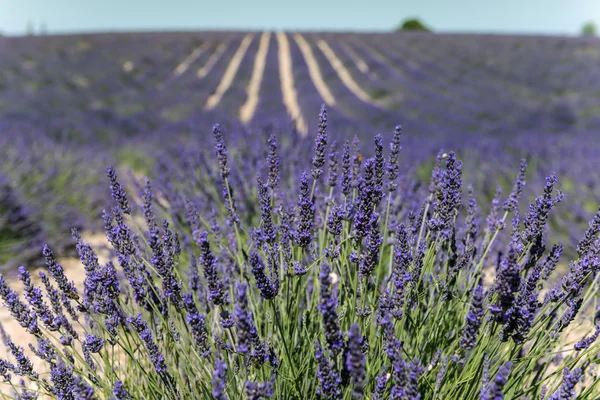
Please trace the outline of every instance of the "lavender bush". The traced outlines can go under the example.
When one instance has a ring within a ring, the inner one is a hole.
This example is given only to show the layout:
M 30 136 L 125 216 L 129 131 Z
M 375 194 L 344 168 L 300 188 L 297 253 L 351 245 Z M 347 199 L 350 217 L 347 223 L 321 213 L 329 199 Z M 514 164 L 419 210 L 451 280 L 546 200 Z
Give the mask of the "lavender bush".
M 0 360 L 5 394 L 30 399 L 46 394 L 60 399 L 200 398 L 439 399 L 591 399 L 599 397 L 595 368 L 599 351 L 597 320 L 591 321 L 592 330 L 574 329 L 583 314 L 593 320 L 600 263 L 600 214 L 591 222 L 567 270 L 561 267 L 563 244 L 548 242 L 546 231 L 550 217 L 564 196 L 557 188 L 558 178 L 550 171 L 538 195 L 523 209 L 526 163 L 515 165 L 513 191 L 495 198 L 484 216 L 476 201 L 476 188 L 463 186 L 463 165 L 454 152 L 439 152 L 428 187 L 398 165 L 404 153 L 402 128 L 397 127 L 389 144 L 377 135 L 366 144 L 334 141 L 328 130 L 328 111 L 322 107 L 314 143 L 268 132 L 250 132 L 245 136 L 262 140 L 228 141 L 228 132 L 216 124 L 212 130 L 214 150 L 178 149 L 180 157 L 159 159 L 156 183 L 147 180 L 129 194 L 113 167 L 106 170 L 113 203 L 102 215 L 106 236 L 114 252 L 109 262 L 101 264 L 95 251 L 75 229 L 72 236 L 86 276 L 82 289 L 75 287 L 49 247 L 42 248 L 48 271 L 39 274 L 44 288 L 35 286 L 27 269 L 20 269 L 23 296 L 0 278 L 0 295 L 6 308 L 31 337 L 31 354 L 4 337 L 9 356 Z

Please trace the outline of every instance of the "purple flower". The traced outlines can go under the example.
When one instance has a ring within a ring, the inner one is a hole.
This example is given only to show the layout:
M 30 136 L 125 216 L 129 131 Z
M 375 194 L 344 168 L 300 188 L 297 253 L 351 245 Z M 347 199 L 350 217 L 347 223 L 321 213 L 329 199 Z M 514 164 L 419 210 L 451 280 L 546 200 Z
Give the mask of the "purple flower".
M 47 245 L 44 245 L 43 250 L 43 255 L 45 258 L 48 271 L 57 283 L 58 286 L 61 291 L 71 298 L 75 299 L 79 299 L 79 297 L 73 281 L 69 282 L 66 276 L 65 276 L 63 267 L 59 264 L 57 262 L 52 252 Z
M 15 366 L 13 365 L 9 362 L 3 359 L 0 359 L 0 376 L 2 376 L 3 377 L 5 382 L 9 382 L 11 379 L 11 372 L 15 370 Z
M 318 340 L 315 343 L 315 355 L 317 362 L 317 378 L 319 382 L 319 386 L 316 393 L 323 398 L 329 400 L 336 400 L 342 398 L 342 386 L 341 388 L 342 381 L 338 373 L 335 368 L 333 361 L 329 358 Z
M 227 178 L 230 172 L 228 165 L 227 154 L 227 148 L 224 141 L 219 124 L 215 124 L 212 129 L 213 135 L 215 142 L 215 150 L 218 160 L 220 169 L 220 173 L 223 180 Z
M 377 205 L 381 200 L 383 196 L 383 183 L 385 171 L 385 160 L 383 154 L 383 142 L 381 134 L 377 134 L 374 138 L 375 146 L 375 167 L 374 188 L 373 186 L 374 194 L 374 201 Z
M 365 170 L 363 176 L 360 178 L 358 186 L 358 195 L 355 204 L 354 229 L 353 236 L 358 240 L 364 238 L 368 232 L 368 227 L 376 204 L 375 175 L 375 160 L 371 158 L 365 162 Z
M 75 393 L 76 388 L 73 373 L 73 367 L 65 365 L 63 362 L 57 364 L 53 364 L 50 372 L 50 376 L 53 383 L 52 393 L 60 400 L 76 400 Z
M 133 326 L 134 330 L 138 333 L 148 352 L 151 361 L 154 366 L 156 371 L 164 381 L 171 382 L 172 378 L 169 373 L 165 360 L 153 338 L 152 332 L 148 327 L 146 322 L 142 318 L 141 312 L 134 317 L 127 318 L 128 323 Z
M 20 300 L 18 293 L 9 288 L 3 276 L 0 274 L 0 297 L 4 300 L 4 304 L 9 311 L 12 317 L 24 328 L 30 333 L 36 336 L 42 334 L 41 333 L 37 324 L 37 318 L 36 314 L 31 312 L 25 303 Z
M 521 280 L 520 275 L 520 269 L 518 263 L 518 258 L 520 253 L 521 245 L 514 236 L 509 249 L 509 254 L 502 258 L 496 273 L 496 278 L 493 289 L 498 295 L 498 301 L 489 308 L 496 321 L 501 322 L 505 322 L 507 318 L 506 312 L 513 306 L 515 295 L 519 289 Z
M 222 360 L 218 358 L 215 362 L 215 366 L 214 371 L 212 377 L 212 395 L 215 400 L 227 400 L 227 396 L 225 391 L 227 382 L 227 364 Z
M 519 199 L 522 193 L 524 187 L 526 183 L 525 176 L 527 167 L 527 163 L 526 159 L 521 159 L 519 173 L 515 180 L 514 185 L 512 191 L 509 196 L 505 201 L 503 207 L 506 212 L 510 212 L 514 211 L 518 204 Z
M 338 177 L 338 161 L 337 142 L 334 141 L 332 145 L 328 154 L 329 163 L 328 178 L 328 185 L 332 188 L 337 185 Z
M 320 301 L 318 308 L 322 316 L 324 332 L 327 342 L 329 350 L 335 355 L 339 354 L 343 347 L 343 339 L 339 324 L 339 320 L 337 308 L 338 307 L 337 286 L 337 275 L 331 271 L 329 264 L 323 263 L 319 274 L 320 286 Z
M 278 267 L 275 263 L 275 259 L 278 255 L 278 253 L 274 253 L 274 257 L 269 257 L 270 261 L 269 276 L 265 273 L 265 266 L 257 253 L 254 252 L 250 254 L 248 261 L 251 267 L 251 271 L 255 278 L 257 287 L 260 291 L 262 297 L 267 300 L 275 298 L 279 291 L 279 278 L 277 273 Z
M 253 348 L 260 350 L 261 344 L 257 329 L 254 323 L 252 312 L 249 310 L 247 294 L 248 286 L 244 283 L 238 283 L 236 286 L 236 301 L 234 309 L 235 324 L 238 341 L 236 351 L 245 355 L 250 353 L 251 349 Z
M 29 305 L 42 322 L 46 328 L 51 331 L 55 331 L 59 329 L 52 313 L 48 306 L 44 301 L 42 291 L 41 289 L 32 285 L 30 273 L 23 267 L 19 267 L 19 280 L 24 284 L 24 295 Z
M 566 366 L 563 371 L 563 377 L 562 384 L 558 390 L 550 396 L 549 400 L 570 400 L 575 399 L 576 394 L 575 391 L 575 386 L 578 384 L 582 377 L 582 370 L 579 368 L 575 369 L 572 371 Z
M 543 195 L 536 197 L 535 204 L 530 204 L 528 212 L 525 214 L 523 222 L 524 226 L 524 230 L 522 233 L 522 240 L 524 244 L 528 244 L 538 237 L 542 235 L 547 221 L 550 210 L 562 200 L 563 196 L 562 192 L 558 191 L 558 194 L 553 199 L 554 186 L 557 181 L 556 176 L 553 174 L 546 178 L 546 183 Z
M 600 335 L 600 326 L 596 326 L 595 330 L 593 334 L 581 340 L 574 345 L 575 350 L 580 351 L 580 350 L 584 350 L 589 348 L 593 342 L 595 342 Z
M 351 377 L 353 386 L 352 395 L 353 399 L 362 399 L 364 396 L 364 387 L 367 378 L 366 367 L 366 360 L 362 350 L 363 338 L 360 333 L 360 329 L 357 323 L 353 323 L 348 332 L 348 337 L 347 352 L 345 362 L 345 366 Z
M 389 160 L 387 164 L 388 183 L 387 187 L 390 192 L 395 191 L 397 187 L 396 180 L 398 176 L 398 168 L 399 170 L 398 159 L 399 153 L 402 147 L 400 144 L 400 139 L 402 132 L 402 128 L 399 124 L 395 127 L 394 136 L 392 142 L 390 145 L 390 151 Z
M 125 214 L 131 214 L 131 208 L 128 201 L 126 193 L 120 183 L 118 182 L 116 172 L 112 166 L 107 167 L 107 176 L 110 182 L 110 186 L 111 194 L 113 198 L 117 203 L 121 211 Z
M 268 141 L 269 145 L 269 152 L 267 158 L 267 163 L 269 170 L 268 175 L 267 186 L 273 190 L 278 186 L 279 182 L 279 158 L 277 155 L 277 142 L 276 137 L 273 132 L 269 137 Z
M 388 378 L 387 371 L 384 367 L 380 373 L 376 376 L 375 381 L 375 386 L 372 393 L 372 400 L 384 400 L 386 395 Z
M 258 196 L 261 214 L 261 227 L 256 229 L 255 236 L 259 245 L 266 243 L 272 247 L 276 239 L 276 232 L 272 222 L 271 198 L 269 195 L 267 186 L 263 184 L 262 180 L 259 175 L 257 175 L 258 189 Z
M 447 154 L 445 169 L 440 170 L 437 184 L 436 197 L 433 208 L 434 216 L 429 222 L 429 229 L 442 233 L 445 238 L 449 238 L 454 219 L 458 209 L 462 203 L 462 162 L 457 160 L 454 151 Z
M 10 339 L 6 344 L 12 355 L 16 361 L 16 367 L 14 370 L 15 374 L 25 377 L 30 377 L 34 379 L 38 379 L 38 374 L 34 371 L 33 366 L 30 359 L 24 354 L 24 350 L 22 347 L 15 345 Z
M 115 400 L 129 400 L 133 399 L 133 398 L 126 388 L 122 381 L 118 380 L 114 382 L 113 389 L 113 394 L 115 398 Z
M 511 371 L 512 366 L 512 362 L 508 361 L 499 368 L 499 369 L 493 381 L 486 384 L 482 389 L 480 397 L 481 400 L 501 400 L 504 398 L 503 391 L 505 384 L 506 384 Z
M 297 221 L 295 235 L 295 241 L 298 246 L 302 248 L 307 248 L 313 240 L 312 232 L 315 209 L 313 201 L 311 197 L 308 181 L 308 177 L 306 171 L 304 171 L 301 177 L 300 193 L 299 197 Z
M 327 221 L 327 229 L 329 233 L 335 236 L 339 236 L 342 231 L 342 222 L 344 214 L 343 205 L 337 206 L 334 202 L 331 207 L 329 215 Z
M 267 399 L 273 397 L 274 393 L 274 385 L 276 377 L 274 374 L 268 381 L 259 383 L 251 381 L 246 381 L 245 386 L 247 397 L 248 400 L 258 400 Z
M 352 189 L 352 173 L 351 166 L 350 145 L 348 141 L 346 141 L 343 148 L 342 159 L 342 177 L 341 182 L 342 192 L 345 196 L 349 195 Z
M 203 232 L 198 239 L 197 243 L 200 248 L 200 255 L 199 262 L 203 267 L 204 275 L 208 288 L 208 300 L 215 305 L 222 305 L 226 303 L 227 299 L 227 294 L 224 282 L 219 278 L 217 269 L 216 260 L 212 254 L 210 248 L 210 244 L 208 240 L 208 232 Z
M 323 104 L 320 111 L 319 118 L 317 137 L 315 138 L 314 153 L 312 164 L 313 165 L 312 174 L 313 178 L 316 180 L 321 176 L 323 172 L 322 168 L 325 163 L 325 153 L 328 139 L 327 134 L 327 112 L 325 104 Z
M 87 333 L 85 335 L 85 341 L 83 342 L 83 346 L 88 349 L 91 353 L 99 353 L 102 349 L 104 345 L 104 339 L 101 338 Z
M 472 302 L 466 320 L 466 324 L 463 330 L 459 343 L 460 347 L 466 350 L 472 350 L 476 345 L 478 333 L 485 311 L 483 307 L 484 291 L 482 286 L 478 285 L 473 291 Z
M 596 240 L 600 231 L 600 206 L 599 209 L 590 223 L 588 228 L 585 233 L 584 236 L 578 244 L 577 249 L 578 256 L 581 257 L 585 255 L 590 249 Z
M 380 248 L 383 242 L 383 238 L 380 237 L 378 219 L 379 215 L 376 213 L 372 214 L 370 223 L 368 229 L 367 236 L 364 242 L 365 249 L 359 258 L 359 275 L 365 278 L 370 277 L 373 273 L 378 262 Z
M 205 316 L 199 312 L 194 301 L 194 296 L 192 292 L 188 292 L 183 295 L 183 304 L 187 312 L 186 319 L 187 324 L 191 330 L 196 348 L 201 356 L 206 357 L 210 355 L 208 340 L 208 332 L 207 332 Z

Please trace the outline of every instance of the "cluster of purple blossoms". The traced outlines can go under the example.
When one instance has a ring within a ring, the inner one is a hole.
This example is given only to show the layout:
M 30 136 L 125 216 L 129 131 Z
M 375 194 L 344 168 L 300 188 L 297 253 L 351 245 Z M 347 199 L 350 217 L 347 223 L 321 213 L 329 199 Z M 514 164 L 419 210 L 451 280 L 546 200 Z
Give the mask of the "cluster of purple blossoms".
M 211 251 L 208 239 L 208 232 L 203 232 L 199 237 L 196 243 L 197 243 L 200 250 L 199 264 L 203 267 L 204 276 L 208 289 L 208 301 L 215 305 L 224 305 L 227 301 L 227 293 L 223 280 L 219 277 L 216 260 Z
M 327 351 L 323 349 L 318 339 L 315 343 L 315 355 L 317 362 L 317 378 L 319 382 L 319 386 L 316 393 L 323 398 L 329 400 L 333 400 L 341 398 L 342 394 L 342 379 L 337 371 L 333 362 L 327 354 Z
M 482 387 L 480 398 L 482 400 L 501 400 L 504 398 L 503 391 L 504 387 L 506 384 L 513 365 L 511 361 L 506 361 L 499 369 L 493 381 L 486 384 Z
M 314 203 L 310 191 L 308 183 L 308 176 L 305 170 L 302 175 L 300 181 L 300 189 L 296 227 L 294 237 L 296 244 L 300 247 L 306 249 L 311 243 L 313 238 L 312 234 L 315 209 Z
M 319 274 L 320 288 L 320 300 L 318 308 L 322 316 L 323 326 L 325 337 L 330 351 L 336 355 L 343 349 L 344 344 L 341 330 L 340 330 L 338 313 L 337 309 L 338 305 L 338 287 L 337 282 L 338 276 L 331 269 L 328 263 L 323 263 Z
M 260 291 L 261 296 L 265 299 L 269 300 L 275 298 L 279 291 L 280 282 L 278 274 L 278 266 L 275 262 L 274 257 L 269 257 L 269 274 L 265 273 L 265 266 L 259 255 L 256 253 L 252 253 L 249 257 L 248 261 L 251 267 L 251 271 L 255 278 L 257 287 Z
M 314 154 L 312 162 L 313 167 L 312 171 L 312 175 L 315 180 L 319 179 L 323 172 L 322 168 L 325 163 L 325 156 L 328 138 L 327 133 L 327 113 L 326 106 L 322 104 L 319 116 L 318 131 L 317 136 L 315 140 L 314 150 Z

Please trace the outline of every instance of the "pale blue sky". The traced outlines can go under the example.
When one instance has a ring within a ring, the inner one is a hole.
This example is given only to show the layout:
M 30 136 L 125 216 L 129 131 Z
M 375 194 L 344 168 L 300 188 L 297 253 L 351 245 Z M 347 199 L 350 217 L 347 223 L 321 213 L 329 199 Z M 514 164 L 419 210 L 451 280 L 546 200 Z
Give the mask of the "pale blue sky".
M 59 32 L 120 30 L 210 29 L 333 30 L 384 31 L 392 28 L 405 18 L 416 16 L 437 31 L 562 34 L 578 34 L 584 21 L 593 21 L 600 26 L 600 0 L 367 0 L 339 0 L 335 1 L 319 0 L 161 0 L 0 0 L 0 30 L 6 34 L 23 34 L 29 20 L 34 24 L 36 31 L 42 21 L 46 24 L 50 33 Z

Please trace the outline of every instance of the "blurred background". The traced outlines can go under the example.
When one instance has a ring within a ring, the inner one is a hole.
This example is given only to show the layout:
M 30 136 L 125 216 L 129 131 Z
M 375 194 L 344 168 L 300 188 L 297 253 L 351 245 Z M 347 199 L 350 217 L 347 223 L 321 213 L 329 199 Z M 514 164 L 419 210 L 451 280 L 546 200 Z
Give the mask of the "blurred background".
M 168 188 L 171 177 L 164 171 L 187 168 L 181 148 L 192 144 L 202 150 L 211 149 L 210 127 L 219 121 L 232 142 L 240 143 L 276 131 L 280 136 L 297 135 L 297 140 L 313 140 L 320 104 L 328 104 L 332 136 L 344 141 L 357 136 L 370 146 L 373 135 L 380 132 L 389 140 L 395 126 L 401 124 L 405 133 L 404 171 L 410 178 L 427 182 L 438 150 L 455 149 L 465 161 L 465 181 L 474 185 L 484 212 L 499 185 L 508 190 L 522 156 L 530 161 L 526 202 L 542 190 L 545 176 L 555 171 L 566 196 L 551 222 L 554 239 L 574 244 L 598 207 L 600 196 L 600 140 L 600 42 L 596 37 L 600 14 L 600 1 L 474 1 L 306 1 L 292 3 L 276 1 L 147 1 L 0 0 L 0 266 L 11 269 L 21 263 L 38 263 L 42 243 L 48 243 L 62 255 L 73 254 L 72 227 L 92 232 L 102 231 L 101 213 L 109 197 L 104 171 L 107 165 L 115 165 L 130 187 L 145 174 Z

